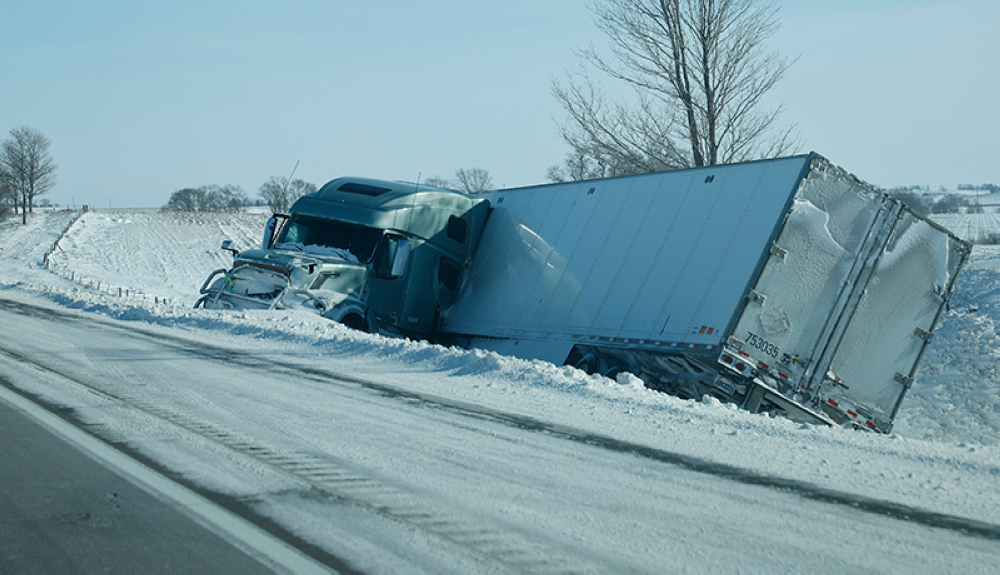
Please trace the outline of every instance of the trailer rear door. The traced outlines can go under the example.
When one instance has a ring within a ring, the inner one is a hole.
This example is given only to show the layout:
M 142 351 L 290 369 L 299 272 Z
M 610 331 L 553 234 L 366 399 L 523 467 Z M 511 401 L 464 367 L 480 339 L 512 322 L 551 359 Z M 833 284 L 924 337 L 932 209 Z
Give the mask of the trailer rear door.
M 901 401 L 916 374 L 919 361 L 931 338 L 931 332 L 945 306 L 946 299 L 969 252 L 969 245 L 943 229 L 907 209 L 903 209 L 895 221 L 887 243 L 863 292 L 829 365 L 829 376 L 820 393 L 820 398 L 856 419 L 858 423 L 888 433 Z
M 884 194 L 853 177 L 817 155 L 797 191 L 794 202 L 774 243 L 756 283 L 751 290 L 728 343 L 750 357 L 753 364 L 772 374 L 780 384 L 798 388 L 809 379 L 819 358 L 833 336 L 837 321 L 848 305 L 853 286 L 863 274 L 865 254 L 878 251 L 885 238 L 878 239 L 875 231 L 885 226 Z M 812 393 L 807 383 L 804 394 Z

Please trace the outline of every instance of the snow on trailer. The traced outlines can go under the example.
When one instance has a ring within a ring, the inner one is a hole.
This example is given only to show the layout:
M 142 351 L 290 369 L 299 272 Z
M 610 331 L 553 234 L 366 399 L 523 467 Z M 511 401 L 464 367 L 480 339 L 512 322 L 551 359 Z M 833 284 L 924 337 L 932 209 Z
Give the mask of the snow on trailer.
M 774 160 L 487 192 L 492 209 L 460 298 L 446 314 L 442 328 L 453 341 L 520 357 L 566 363 L 609 376 L 625 370 L 641 376 L 648 386 L 689 398 L 711 395 L 756 412 L 766 411 L 813 423 L 847 423 L 888 433 L 971 246 L 816 154 Z

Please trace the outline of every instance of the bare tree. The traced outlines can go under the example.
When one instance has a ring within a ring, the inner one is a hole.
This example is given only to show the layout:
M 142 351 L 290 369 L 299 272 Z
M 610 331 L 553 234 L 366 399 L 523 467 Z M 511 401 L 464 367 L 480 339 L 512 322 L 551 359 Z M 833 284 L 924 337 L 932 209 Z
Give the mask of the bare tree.
M 197 188 L 183 188 L 172 193 L 167 203 L 163 208 L 164 210 L 173 211 L 194 212 L 199 211 L 204 202 L 204 190 Z
M 930 212 L 937 214 L 949 214 L 960 213 L 963 207 L 968 207 L 969 203 L 966 198 L 958 194 L 951 193 L 944 195 L 931 205 Z
M 468 193 L 475 193 L 493 189 L 493 183 L 492 178 L 488 170 L 480 168 L 456 169 L 454 180 L 449 180 L 436 175 L 425 179 L 422 183 L 427 186 L 462 191 Z
M 227 185 L 221 186 L 215 185 L 203 186 L 205 203 L 203 211 L 220 212 L 243 212 L 248 202 L 248 198 L 246 193 L 239 185 Z
M 493 188 L 493 182 L 488 170 L 480 168 L 471 168 L 467 169 L 458 169 L 455 174 L 457 189 L 469 193 L 482 192 Z
M 239 185 L 208 185 L 197 188 L 184 188 L 173 192 L 163 210 L 170 211 L 201 212 L 240 212 L 244 211 L 248 201 L 246 193 Z
M 9 138 L 3 142 L 0 148 L 0 164 L 3 174 L 4 187 L 14 193 L 16 205 L 20 201 L 22 216 L 22 223 L 26 224 L 27 213 L 33 211 L 34 199 L 48 192 L 55 183 L 55 171 L 57 167 L 49 154 L 50 140 L 39 131 L 27 126 L 12 128 Z
M 258 196 L 263 199 L 274 213 L 287 213 L 292 203 L 301 196 L 317 190 L 316 185 L 299 179 L 290 180 L 283 177 L 271 177 L 258 189 Z
M 7 173 L 1 160 L 0 163 L 0 218 L 5 218 L 11 206 L 15 209 L 15 216 L 17 207 L 17 197 L 11 184 Z
M 427 186 L 445 189 L 450 189 L 453 185 L 451 181 L 445 178 L 436 175 L 427 178 L 422 182 L 419 183 Z
M 594 159 L 583 153 L 577 152 L 572 152 L 566 155 L 563 166 L 554 165 L 548 168 L 546 176 L 550 181 L 558 183 L 606 177 L 615 175 L 614 170 L 609 169 L 607 165 L 599 163 Z
M 776 129 L 776 120 L 783 107 L 762 111 L 762 97 L 782 78 L 791 63 L 774 53 L 766 52 L 763 43 L 778 30 L 777 10 L 771 0 L 601 0 L 593 9 L 598 27 L 610 40 L 611 59 L 601 55 L 592 47 L 579 53 L 587 64 L 634 89 L 634 102 L 612 102 L 591 78 L 586 66 L 565 85 L 553 81 L 553 93 L 569 115 L 560 130 L 572 150 L 562 177 L 618 175 L 735 162 L 786 154 L 798 145 L 792 127 Z M 570 162 L 580 164 L 581 158 L 591 165 L 588 170 L 574 169 Z
M 909 207 L 922 215 L 927 216 L 931 210 L 931 206 L 926 202 L 922 196 L 909 189 L 903 188 L 893 188 L 886 191 L 888 194 L 894 198 L 903 202 Z

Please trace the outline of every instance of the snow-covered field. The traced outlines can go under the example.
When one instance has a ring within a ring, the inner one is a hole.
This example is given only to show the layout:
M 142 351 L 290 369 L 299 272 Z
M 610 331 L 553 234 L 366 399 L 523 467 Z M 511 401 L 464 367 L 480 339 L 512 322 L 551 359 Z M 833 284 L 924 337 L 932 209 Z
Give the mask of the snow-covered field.
M 992 212 L 973 214 L 934 214 L 931 219 L 947 228 L 966 241 L 975 242 L 981 242 L 987 239 L 993 234 L 1000 234 L 1000 213 Z
M 978 247 L 958 283 L 951 307 L 935 337 L 890 436 L 806 426 L 746 413 L 715 401 L 684 401 L 647 390 L 633 380 L 613 381 L 552 365 L 360 334 L 312 316 L 288 312 L 225 312 L 190 309 L 207 274 L 230 263 L 232 257 L 219 249 L 222 239 L 232 239 L 239 250 L 257 244 L 266 216 L 256 214 L 192 217 L 137 212 L 105 213 L 85 213 L 62 235 L 76 214 L 37 214 L 25 227 L 15 220 L 0 222 L 0 298 L 84 315 L 95 320 L 120 322 L 249 351 L 262 357 L 280 353 L 281 360 L 389 383 L 396 388 L 605 437 L 811 487 L 996 525 L 1000 512 L 1000 378 L 995 362 L 1000 341 L 1000 248 Z M 594 525 L 596 509 L 550 515 L 546 502 L 537 501 L 537 520 L 554 532 L 572 532 L 585 547 L 606 536 L 608 547 L 660 529 L 641 510 L 664 493 L 619 485 L 620 512 L 636 520 Z M 217 463 L 182 458 L 169 449 L 129 435 L 129 424 L 103 412 L 90 415 L 100 424 L 121 429 L 122 440 L 173 470 L 222 492 L 239 494 L 247 489 L 245 481 L 212 468 Z M 836 563 L 830 571 L 904 572 L 905 561 L 913 561 L 918 571 L 954 568 L 966 559 L 937 562 L 938 549 L 912 549 L 904 561 L 887 541 L 851 543 L 845 534 L 839 545 L 882 545 L 887 549 L 868 548 L 856 562 Z M 245 401 L 224 386 L 205 386 L 205 375 L 177 364 L 177 385 L 217 406 Z M 288 426 L 328 428 L 317 396 L 304 393 L 281 398 L 284 407 L 303 414 Z M 785 544 L 823 528 L 826 518 L 772 515 L 732 519 L 737 522 L 789 523 Z M 275 443 L 297 433 L 274 419 L 284 414 L 261 402 L 248 429 Z M 310 541 L 321 538 L 308 506 L 297 507 L 299 516 L 269 502 L 270 514 Z M 630 570 L 653 572 L 663 565 L 662 549 L 637 544 L 627 564 Z M 713 543 L 672 565 L 679 571 L 708 573 L 720 565 L 704 558 L 719 551 Z M 503 497 L 501 486 L 476 485 L 471 471 L 450 478 L 473 499 Z M 672 501 L 673 506 L 692 509 L 693 522 L 701 514 L 718 514 L 720 503 L 707 493 Z M 596 465 L 567 472 L 552 470 L 553 481 L 570 486 L 593 474 L 594 486 L 608 481 Z M 87 400 L 42 387 L 27 390 L 82 411 Z M 772 567 L 790 571 L 797 562 L 740 565 L 719 559 L 728 571 L 770 572 Z M 964 551 L 996 566 L 999 554 L 995 540 L 985 540 Z M 428 436 L 451 432 L 435 415 L 426 422 Z M 407 572 L 407 562 L 371 566 L 379 572 Z M 376 454 L 366 454 L 366 465 L 378 469 L 390 465 Z M 787 548 L 772 540 L 774 558 L 787 557 Z M 828 560 L 837 554 L 833 546 L 815 551 Z M 0 341 L 17 340 L 17 332 L 4 328 Z M 523 462 L 509 461 L 514 473 L 527 472 Z M 7 376 L 30 388 L 20 373 Z M 964 571 L 990 572 L 969 563 Z M 457 570 L 463 563 L 446 563 L 446 570 Z M 445 461 L 453 456 L 451 447 L 440 454 Z M 317 452 L 333 448 L 318 442 Z M 420 488 L 432 491 L 435 480 Z M 506 516 L 512 509 L 493 509 Z
M 199 289 L 211 270 L 231 266 L 232 256 L 218 248 L 224 239 L 233 240 L 234 247 L 242 250 L 259 244 L 264 226 L 270 214 L 257 213 L 209 215 L 134 211 L 108 214 L 91 212 L 78 219 L 49 258 L 52 269 L 82 284 L 96 286 L 99 281 L 105 291 L 117 293 L 118 288 L 127 288 L 153 298 L 166 299 L 188 307 L 197 299 Z

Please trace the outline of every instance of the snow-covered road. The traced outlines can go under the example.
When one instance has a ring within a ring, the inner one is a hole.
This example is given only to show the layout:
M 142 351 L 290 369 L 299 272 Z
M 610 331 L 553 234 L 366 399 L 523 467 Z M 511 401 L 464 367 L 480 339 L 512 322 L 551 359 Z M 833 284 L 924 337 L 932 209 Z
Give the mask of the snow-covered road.
M 850 504 L 850 494 L 720 465 L 710 456 L 695 459 L 648 446 L 641 438 L 629 442 L 410 390 L 405 387 L 304 365 L 283 353 L 251 352 L 221 344 L 208 345 L 171 330 L 153 329 L 0 299 L 0 323 L 19 326 L 20 338 L 0 344 L 5 369 L 20 388 L 54 402 L 73 405 L 75 418 L 108 442 L 125 443 L 191 482 L 244 502 L 310 544 L 317 545 L 364 571 L 482 572 L 500 570 L 536 572 L 655 572 L 667 566 L 707 573 L 724 572 L 741 563 L 769 572 L 817 565 L 836 573 L 864 569 L 887 572 L 945 571 L 955 566 L 953 552 L 961 547 L 963 572 L 988 572 L 997 563 L 1000 526 L 908 510 L 898 513 L 892 498 L 861 501 L 878 507 L 875 512 Z
M 30 226 L 0 226 L 0 376 L 47 404 L 64 408 L 87 429 L 148 459 L 196 489 L 213 491 L 364 572 L 800 572 L 994 572 L 1000 560 L 1000 453 L 990 421 L 997 389 L 987 370 L 993 316 L 953 309 L 928 355 L 929 392 L 907 399 L 901 422 L 907 433 L 886 436 L 805 426 L 746 413 L 714 401 L 690 402 L 556 366 L 359 334 L 314 316 L 283 312 L 215 312 L 115 296 L 65 280 L 84 276 L 177 301 L 194 300 L 199 283 L 225 257 L 214 248 L 231 232 L 214 221 L 184 226 L 150 215 L 86 215 L 57 250 L 55 273 L 40 263 L 70 216 L 37 217 Z M 127 240 L 110 242 L 116 228 L 146 217 Z M 951 401 L 975 387 L 981 399 L 961 408 Z M 996 270 L 983 263 L 976 287 L 997 281 Z M 995 296 L 981 295 L 974 303 L 991 314 Z

